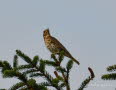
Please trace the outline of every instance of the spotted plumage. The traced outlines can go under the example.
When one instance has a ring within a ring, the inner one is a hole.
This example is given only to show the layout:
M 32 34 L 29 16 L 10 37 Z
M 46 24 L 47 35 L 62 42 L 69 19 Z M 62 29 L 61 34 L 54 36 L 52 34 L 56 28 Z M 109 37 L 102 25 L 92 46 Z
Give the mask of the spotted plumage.
M 45 31 L 44 29 L 43 35 L 46 47 L 50 50 L 50 52 L 54 54 L 58 54 L 62 51 L 64 51 L 64 56 L 68 56 L 67 57 L 72 59 L 72 60 L 78 64 L 80 64 L 76 59 L 72 57 L 72 56 L 68 51 L 56 38 L 51 36 L 49 30 L 50 29 L 46 29 Z

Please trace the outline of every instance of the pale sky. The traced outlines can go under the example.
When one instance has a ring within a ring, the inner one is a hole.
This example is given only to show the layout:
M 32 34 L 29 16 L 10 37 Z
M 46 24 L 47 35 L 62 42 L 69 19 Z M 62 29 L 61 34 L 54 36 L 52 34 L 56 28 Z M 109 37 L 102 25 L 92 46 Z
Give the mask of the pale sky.
M 0 60 L 8 60 L 11 64 L 16 49 L 19 49 L 31 57 L 38 55 L 42 58 L 45 59 L 50 59 L 50 54 L 48 50 L 46 48 L 44 44 L 43 37 L 43 30 L 47 28 L 49 28 L 52 35 L 58 39 L 70 52 L 74 57 L 78 59 L 79 58 L 80 63 L 80 67 L 75 65 L 71 73 L 71 77 L 70 83 L 71 81 L 72 90 L 76 90 L 84 79 L 89 76 L 89 72 L 88 72 L 87 68 L 90 67 L 94 70 L 95 74 L 95 78 L 89 85 L 85 90 L 114 90 L 116 87 L 116 81 L 105 81 L 101 80 L 101 75 L 107 73 L 106 68 L 107 66 L 111 65 L 116 64 L 116 0 L 1 0 L 0 3 Z M 8 88 L 13 84 L 15 84 L 17 80 L 15 79 L 2 79 L 1 74 L 0 77 L 0 88 Z M 67 57 L 64 62 L 65 64 L 67 59 Z M 20 63 L 23 64 L 23 63 L 20 59 Z M 49 67 L 48 70 L 50 71 Z

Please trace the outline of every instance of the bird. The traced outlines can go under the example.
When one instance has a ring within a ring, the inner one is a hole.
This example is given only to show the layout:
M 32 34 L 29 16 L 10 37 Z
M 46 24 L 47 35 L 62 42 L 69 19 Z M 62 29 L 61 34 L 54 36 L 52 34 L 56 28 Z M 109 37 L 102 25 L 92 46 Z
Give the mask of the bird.
M 45 29 L 43 32 L 43 36 L 45 44 L 48 49 L 51 53 L 56 55 L 57 53 L 59 55 L 62 50 L 64 52 L 64 56 L 65 56 L 71 59 L 79 65 L 80 64 L 79 61 L 76 60 L 69 52 L 60 42 L 59 40 L 58 40 L 50 34 L 49 28 Z

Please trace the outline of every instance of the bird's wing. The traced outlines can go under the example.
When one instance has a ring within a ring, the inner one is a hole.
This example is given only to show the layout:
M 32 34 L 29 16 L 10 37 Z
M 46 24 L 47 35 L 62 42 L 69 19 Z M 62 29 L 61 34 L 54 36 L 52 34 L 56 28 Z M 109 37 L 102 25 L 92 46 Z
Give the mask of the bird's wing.
M 70 58 L 72 58 L 72 56 L 64 46 L 54 37 L 50 37 L 52 38 L 52 43 L 55 43 L 57 47 L 65 52 L 64 54 L 66 54 L 64 55 Z
M 64 51 L 64 55 L 70 58 L 79 65 L 80 63 L 74 58 L 72 56 L 64 46 L 54 37 L 50 37 L 52 38 L 52 43 L 56 44 L 57 48 L 61 49 L 61 52 L 63 50 Z

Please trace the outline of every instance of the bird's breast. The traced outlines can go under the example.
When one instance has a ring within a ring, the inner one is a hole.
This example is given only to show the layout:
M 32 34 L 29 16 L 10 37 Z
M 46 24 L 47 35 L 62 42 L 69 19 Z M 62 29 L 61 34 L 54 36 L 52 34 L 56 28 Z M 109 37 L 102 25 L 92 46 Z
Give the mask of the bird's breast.
M 46 38 L 44 39 L 45 43 L 46 46 L 50 45 L 51 41 L 49 38 Z
M 45 43 L 46 47 L 50 50 L 50 52 L 54 53 L 54 54 L 59 52 L 59 50 L 55 44 L 55 42 L 54 44 L 50 38 L 45 38 Z

